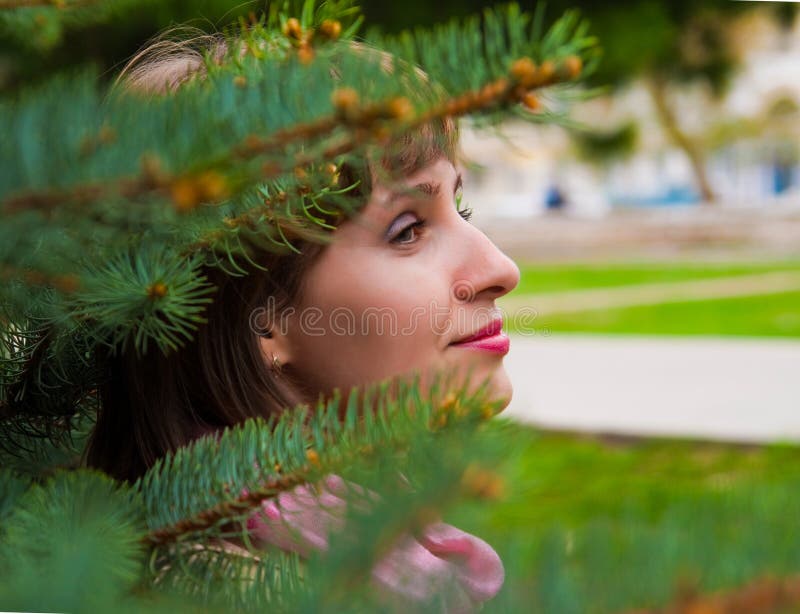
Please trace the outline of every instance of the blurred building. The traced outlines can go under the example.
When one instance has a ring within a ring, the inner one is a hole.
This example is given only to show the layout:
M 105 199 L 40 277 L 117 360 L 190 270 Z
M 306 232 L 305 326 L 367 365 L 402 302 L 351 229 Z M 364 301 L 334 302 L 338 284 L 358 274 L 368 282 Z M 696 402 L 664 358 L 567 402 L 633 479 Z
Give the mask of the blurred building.
M 650 95 L 643 82 L 635 82 L 621 91 L 577 105 L 572 116 L 594 130 L 605 131 L 635 123 L 638 137 L 634 151 L 628 156 L 590 162 L 583 160 L 573 139 L 563 128 L 517 122 L 505 124 L 502 134 L 478 132 L 465 125 L 463 132 L 463 145 L 466 158 L 467 200 L 479 201 L 477 219 L 526 218 L 557 210 L 578 217 L 600 217 L 617 208 L 692 207 L 700 203 L 691 166 L 684 152 L 669 142 L 658 120 Z M 737 24 L 734 39 L 739 42 L 743 63 L 724 99 L 716 100 L 702 84 L 670 90 L 671 102 L 683 129 L 704 145 L 708 178 L 722 208 L 800 208 L 800 78 L 800 19 L 793 30 L 783 31 L 765 16 L 756 13 Z

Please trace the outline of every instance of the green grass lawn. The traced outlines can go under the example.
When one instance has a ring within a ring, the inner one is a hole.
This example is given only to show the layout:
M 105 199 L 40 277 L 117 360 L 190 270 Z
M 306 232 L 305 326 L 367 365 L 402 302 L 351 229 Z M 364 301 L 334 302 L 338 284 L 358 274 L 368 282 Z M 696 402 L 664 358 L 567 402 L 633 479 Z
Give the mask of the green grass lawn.
M 737 585 L 767 571 L 786 574 L 800 572 L 800 550 L 794 541 L 800 527 L 800 447 L 789 445 L 755 447 L 673 440 L 631 440 L 611 443 L 573 435 L 541 433 L 520 425 L 500 421 L 492 425 L 491 435 L 505 439 L 508 455 L 498 470 L 505 484 L 503 498 L 493 502 L 472 502 L 455 509 L 446 520 L 487 540 L 498 550 L 508 569 L 508 584 L 492 608 L 503 611 L 545 611 L 549 600 L 564 600 L 557 595 L 559 583 L 566 583 L 576 599 L 574 612 L 606 612 L 669 601 L 675 585 L 659 574 L 688 574 L 705 589 Z
M 800 292 L 714 300 L 641 306 L 619 309 L 578 312 L 539 317 L 534 320 L 534 330 L 538 332 L 581 332 L 621 334 L 726 335 L 783 337 L 800 337 Z M 514 332 L 526 332 L 518 327 Z
M 498 470 L 505 484 L 505 493 L 499 504 L 489 506 L 489 516 L 481 515 L 480 526 L 497 535 L 520 529 L 557 523 L 575 528 L 600 515 L 617 516 L 634 507 L 649 519 L 657 519 L 666 504 L 677 497 L 699 495 L 767 482 L 800 481 L 800 446 L 786 443 L 763 446 L 671 439 L 648 439 L 626 438 L 610 441 L 591 436 L 543 432 L 513 422 L 497 421 L 492 426 L 492 436 L 502 437 L 510 453 Z
M 800 551 L 796 539 L 800 532 L 800 445 L 751 446 L 678 440 L 614 440 L 542 432 L 517 424 L 498 420 L 489 426 L 489 435 L 502 438 L 507 455 L 497 471 L 505 486 L 503 496 L 495 502 L 466 502 L 450 512 L 446 520 L 489 541 L 500 553 L 508 574 L 504 589 L 486 610 L 503 612 L 590 613 L 621 612 L 667 604 L 675 598 L 676 585 L 686 583 L 704 591 L 735 587 L 765 575 L 785 576 L 800 573 Z M 774 294 L 555 314 L 535 319 L 534 331 L 629 334 L 734 335 L 800 337 L 800 290 Z M 800 269 L 800 261 L 748 264 L 624 263 L 524 265 L 517 296 L 599 288 L 617 288 L 653 283 L 686 281 Z M 514 317 L 507 323 L 514 332 Z
M 730 335 L 785 337 L 800 337 L 800 290 L 784 293 L 677 303 L 668 303 L 603 310 L 594 310 L 540 316 L 524 328 L 509 317 L 508 322 L 511 332 L 580 332 L 626 334 Z M 686 281 L 708 278 L 780 271 L 799 271 L 799 262 L 745 265 L 710 265 L 696 266 L 661 264 L 557 265 L 523 266 L 520 287 L 514 294 L 518 297 L 527 293 L 539 293 L 597 288 L 618 288 L 645 283 Z
M 682 262 L 638 262 L 529 264 L 520 264 L 520 283 L 513 293 L 517 295 L 545 293 L 593 288 L 614 287 L 636 284 L 674 282 L 781 271 L 800 271 L 800 261 L 789 260 L 778 262 L 745 263 L 707 262 L 694 264 Z

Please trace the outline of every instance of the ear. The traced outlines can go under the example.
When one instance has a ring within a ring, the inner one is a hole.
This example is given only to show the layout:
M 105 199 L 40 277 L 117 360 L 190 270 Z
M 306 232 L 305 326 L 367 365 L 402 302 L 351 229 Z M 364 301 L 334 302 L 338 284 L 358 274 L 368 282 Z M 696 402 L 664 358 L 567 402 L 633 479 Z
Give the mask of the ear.
M 259 343 L 265 362 L 268 366 L 272 365 L 275 358 L 283 366 L 291 364 L 292 360 L 292 356 L 291 345 L 285 332 L 281 332 L 277 326 L 272 328 L 269 332 L 259 335 Z

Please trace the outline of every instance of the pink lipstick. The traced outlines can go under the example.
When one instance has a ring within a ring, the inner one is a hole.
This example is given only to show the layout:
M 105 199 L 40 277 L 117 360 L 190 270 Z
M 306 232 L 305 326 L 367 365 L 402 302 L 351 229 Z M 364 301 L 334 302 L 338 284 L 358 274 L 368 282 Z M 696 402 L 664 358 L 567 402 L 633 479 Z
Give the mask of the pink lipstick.
M 502 331 L 502 319 L 498 318 L 482 329 L 475 333 L 459 341 L 449 344 L 455 347 L 459 347 L 475 349 L 503 355 L 507 354 L 510 348 L 510 340 L 507 334 Z

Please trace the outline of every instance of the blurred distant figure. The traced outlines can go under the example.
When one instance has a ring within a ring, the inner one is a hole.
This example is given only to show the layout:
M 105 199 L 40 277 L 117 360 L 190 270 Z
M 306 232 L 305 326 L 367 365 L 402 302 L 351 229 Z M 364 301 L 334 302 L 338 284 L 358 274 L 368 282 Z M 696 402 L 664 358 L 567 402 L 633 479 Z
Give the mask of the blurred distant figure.
M 775 160 L 773 166 L 773 190 L 776 195 L 784 193 L 792 186 L 793 172 L 793 165 L 782 156 L 778 156 Z
M 545 197 L 545 202 L 546 210 L 551 211 L 560 211 L 564 208 L 566 201 L 563 193 L 557 184 L 553 183 L 547 190 Z

